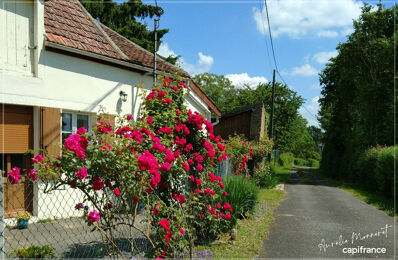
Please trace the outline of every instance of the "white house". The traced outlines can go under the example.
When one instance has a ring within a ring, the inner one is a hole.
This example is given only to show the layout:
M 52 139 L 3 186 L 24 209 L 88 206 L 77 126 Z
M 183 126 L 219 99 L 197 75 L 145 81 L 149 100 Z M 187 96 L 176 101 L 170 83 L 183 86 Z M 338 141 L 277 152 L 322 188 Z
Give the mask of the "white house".
M 27 149 L 45 148 L 51 154 L 59 153 L 59 147 L 53 144 L 62 142 L 62 138 L 84 126 L 90 129 L 99 112 L 106 113 L 105 119 L 113 123 L 116 114 L 133 114 L 135 118 L 139 112 L 141 101 L 138 95 L 140 90 L 139 86 L 144 86 L 149 89 L 152 85 L 153 69 L 153 54 L 147 51 L 93 19 L 77 0 L 0 0 L 0 148 L 1 170 L 3 174 L 4 218 L 11 218 L 19 211 L 26 210 L 31 211 L 37 218 L 64 217 L 75 214 L 73 208 L 81 195 L 73 189 L 50 194 L 44 194 L 23 180 L 20 184 L 14 185 L 7 184 L 6 173 L 14 166 L 25 168 L 30 167 L 30 159 L 23 155 Z M 212 113 L 220 117 L 220 110 L 191 79 L 187 73 L 158 58 L 157 67 L 159 73 L 168 74 L 179 73 L 189 84 L 189 93 L 186 99 L 188 107 L 201 113 L 210 119 Z M 124 102 L 121 97 L 126 94 L 128 99 Z

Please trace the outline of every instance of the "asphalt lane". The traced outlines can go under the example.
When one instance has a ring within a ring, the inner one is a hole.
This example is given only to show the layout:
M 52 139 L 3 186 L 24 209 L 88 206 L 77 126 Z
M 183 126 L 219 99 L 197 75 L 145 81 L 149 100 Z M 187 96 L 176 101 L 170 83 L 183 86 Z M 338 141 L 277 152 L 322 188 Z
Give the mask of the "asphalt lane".
M 359 200 L 350 194 L 340 189 L 328 185 L 308 172 L 300 178 L 293 169 L 291 181 L 284 186 L 287 197 L 280 205 L 275 212 L 275 222 L 271 225 L 268 239 L 264 241 L 259 257 L 268 259 L 277 258 L 336 258 L 340 259 L 347 258 L 376 258 L 394 259 L 394 225 L 395 220 L 381 211 Z M 395 236 L 398 241 L 397 231 L 395 229 Z

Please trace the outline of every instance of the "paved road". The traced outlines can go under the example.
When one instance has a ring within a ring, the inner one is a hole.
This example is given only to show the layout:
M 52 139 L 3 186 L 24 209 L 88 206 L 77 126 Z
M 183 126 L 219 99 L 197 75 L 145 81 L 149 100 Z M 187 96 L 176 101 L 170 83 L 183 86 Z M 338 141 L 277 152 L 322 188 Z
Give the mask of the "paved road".
M 348 193 L 340 189 L 328 186 L 310 173 L 305 173 L 304 178 L 293 170 L 291 181 L 284 186 L 288 197 L 280 205 L 275 213 L 276 220 L 271 227 L 268 240 L 264 241 L 259 258 L 349 258 L 353 257 L 360 258 L 381 258 L 394 259 L 394 219 L 383 212 L 357 199 Z M 362 246 L 368 248 L 385 248 L 387 253 L 359 253 L 352 255 L 342 253 L 343 250 L 357 249 Z M 398 232 L 395 232 L 398 244 Z

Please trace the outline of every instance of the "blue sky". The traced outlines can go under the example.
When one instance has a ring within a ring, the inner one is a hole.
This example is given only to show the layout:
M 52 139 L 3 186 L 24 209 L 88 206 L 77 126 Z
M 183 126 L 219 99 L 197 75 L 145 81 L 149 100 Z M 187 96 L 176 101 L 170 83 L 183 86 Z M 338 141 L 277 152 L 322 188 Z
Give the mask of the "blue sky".
M 214 1 L 184 1 L 172 0 L 166 1 L 158 0 L 158 5 L 162 7 L 165 11 L 160 20 L 160 28 L 167 28 L 171 30 L 162 38 L 163 42 L 158 53 L 162 55 L 177 54 L 182 56 L 181 66 L 191 74 L 206 72 L 227 75 L 235 85 L 240 86 L 245 83 L 255 86 L 259 82 L 272 80 L 273 61 L 263 0 L 229 1 L 218 0 Z M 339 42 L 344 42 L 348 33 L 352 32 L 352 19 L 359 18 L 362 2 L 353 0 L 267 0 L 276 57 L 280 73 L 290 87 L 301 95 L 307 101 L 299 111 L 312 125 L 318 125 L 315 118 L 318 108 L 318 100 L 321 90 L 319 86 L 318 73 L 322 69 L 329 58 L 337 54 L 335 49 Z M 148 27 L 153 29 L 153 21 L 148 19 Z M 155 1 L 143 1 L 152 5 Z M 392 2 L 387 2 L 388 6 L 392 6 Z

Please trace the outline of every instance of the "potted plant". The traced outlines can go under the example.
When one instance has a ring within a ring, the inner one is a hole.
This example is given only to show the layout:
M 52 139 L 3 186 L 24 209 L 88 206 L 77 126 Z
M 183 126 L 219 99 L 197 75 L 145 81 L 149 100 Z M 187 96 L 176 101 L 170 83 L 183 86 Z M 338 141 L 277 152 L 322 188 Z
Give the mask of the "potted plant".
M 15 218 L 16 218 L 17 222 L 17 228 L 19 229 L 23 229 L 27 228 L 29 220 L 31 216 L 31 214 L 30 213 L 26 211 L 21 211 L 23 212 L 18 212 Z

